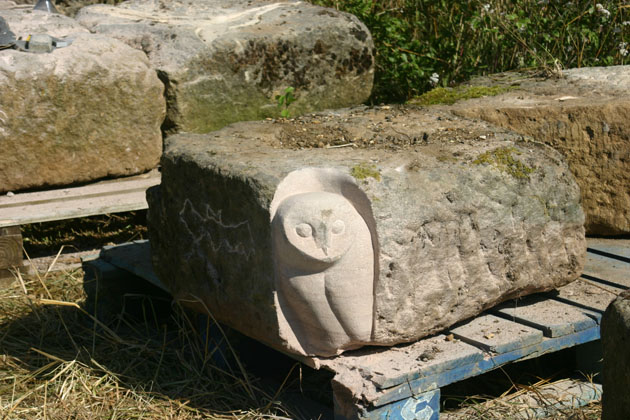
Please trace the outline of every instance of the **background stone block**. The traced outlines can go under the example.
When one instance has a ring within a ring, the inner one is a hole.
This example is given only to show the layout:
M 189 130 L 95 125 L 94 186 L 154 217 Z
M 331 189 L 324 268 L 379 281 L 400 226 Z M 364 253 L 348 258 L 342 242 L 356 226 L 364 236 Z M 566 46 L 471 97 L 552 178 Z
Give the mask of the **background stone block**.
M 289 107 L 292 116 L 311 111 L 351 106 L 364 102 L 371 93 L 374 67 L 372 38 L 366 27 L 352 15 L 296 1 L 253 1 L 204 0 L 186 3 L 175 1 L 157 3 L 152 1 L 132 0 L 117 6 L 97 5 L 82 8 L 77 17 L 78 21 L 93 31 L 117 38 L 146 53 L 166 87 L 168 110 L 165 127 L 169 132 L 180 131 L 203 133 L 215 130 L 235 121 L 256 120 L 279 115 L 276 98 L 288 87 L 295 88 L 296 102 Z
M 0 50 L 0 142 L 2 149 L 0 156 L 0 192 L 84 182 L 106 177 L 132 175 L 148 171 L 157 165 L 162 149 L 162 139 L 160 128 L 165 112 L 163 86 L 143 54 L 117 40 L 100 35 L 92 35 L 71 19 L 62 16 L 27 10 L 10 10 L 2 13 L 16 36 L 25 36 L 32 33 L 46 33 L 58 37 L 69 36 L 75 40 L 70 46 L 47 53 L 37 54 L 11 50 Z
M 613 66 L 609 67 L 572 69 L 563 71 L 561 77 L 544 79 L 525 75 L 506 74 L 477 79 L 472 83 L 508 86 L 511 90 L 498 96 L 468 100 L 454 105 L 454 113 L 471 118 L 480 118 L 490 122 L 533 137 L 552 146 L 564 155 L 582 191 L 582 202 L 586 217 L 585 227 L 589 235 L 618 235 L 630 233 L 630 120 L 630 66 Z

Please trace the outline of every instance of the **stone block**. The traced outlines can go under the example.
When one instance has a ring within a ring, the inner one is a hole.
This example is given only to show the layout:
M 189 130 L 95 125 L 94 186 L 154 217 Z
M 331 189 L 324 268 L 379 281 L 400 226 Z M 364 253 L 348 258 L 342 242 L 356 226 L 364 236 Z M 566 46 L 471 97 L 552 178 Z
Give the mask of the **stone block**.
M 624 291 L 608 307 L 603 316 L 601 324 L 601 333 L 603 349 L 603 372 L 602 383 L 603 387 L 602 410 L 602 420 L 613 420 L 630 418 L 630 394 L 628 390 L 630 386 L 630 291 Z
M 372 38 L 367 28 L 355 16 L 299 1 L 261 1 L 203 0 L 192 2 L 157 2 L 142 0 L 131 0 L 117 6 L 95 5 L 82 9 L 77 16 L 78 21 L 93 31 L 117 38 L 146 53 L 166 87 L 168 110 L 165 128 L 170 132 L 181 131 L 203 133 L 215 130 L 236 121 L 257 120 L 280 115 L 275 95 L 282 95 L 287 87 L 295 88 L 296 101 L 288 107 L 292 117 L 310 111 L 347 107 L 364 102 L 371 94 L 374 67 Z
M 521 136 L 487 124 L 456 117 L 448 113 L 407 108 L 362 108 L 308 115 L 297 119 L 238 123 L 211 134 L 179 134 L 169 137 L 162 161 L 162 185 L 149 193 L 149 224 L 152 254 L 157 273 L 176 298 L 214 314 L 216 318 L 274 347 L 299 354 L 330 356 L 365 345 L 388 345 L 413 341 L 477 314 L 506 299 L 551 289 L 572 281 L 581 273 L 586 251 L 579 188 L 559 153 L 544 144 L 523 140 Z
M 630 66 L 614 66 L 610 67 L 570 69 L 563 72 L 560 78 L 543 78 L 511 74 L 497 75 L 476 80 L 475 84 L 507 86 L 511 90 L 498 96 L 492 96 L 460 102 L 452 110 L 459 115 L 471 118 L 479 118 L 529 136 L 550 145 L 562 153 L 576 178 L 582 192 L 582 202 L 586 217 L 585 227 L 588 235 L 621 235 L 630 233 L 630 119 Z
M 2 149 L 0 156 L 0 193 L 10 191 L 85 182 L 101 178 L 132 175 L 147 171 L 157 166 L 162 149 L 162 138 L 160 129 L 165 113 L 164 89 L 144 54 L 117 40 L 101 35 L 93 35 L 70 18 L 36 11 L 20 9 L 3 11 L 3 16 L 16 36 L 41 33 L 74 39 L 70 46 L 39 54 L 8 49 L 0 51 L 0 142 Z

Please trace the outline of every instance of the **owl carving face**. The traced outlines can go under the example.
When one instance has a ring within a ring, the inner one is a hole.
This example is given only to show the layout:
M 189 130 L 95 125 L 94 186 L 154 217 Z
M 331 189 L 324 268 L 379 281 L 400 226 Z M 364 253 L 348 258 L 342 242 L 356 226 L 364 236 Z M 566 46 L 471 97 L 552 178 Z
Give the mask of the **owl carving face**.
M 279 251 L 288 253 L 292 257 L 329 263 L 339 260 L 348 250 L 354 241 L 355 231 L 355 224 L 362 221 L 356 210 L 347 199 L 340 195 L 326 192 L 311 192 L 290 196 L 281 203 L 274 219 L 274 229 L 284 240 L 279 241 L 284 244 Z

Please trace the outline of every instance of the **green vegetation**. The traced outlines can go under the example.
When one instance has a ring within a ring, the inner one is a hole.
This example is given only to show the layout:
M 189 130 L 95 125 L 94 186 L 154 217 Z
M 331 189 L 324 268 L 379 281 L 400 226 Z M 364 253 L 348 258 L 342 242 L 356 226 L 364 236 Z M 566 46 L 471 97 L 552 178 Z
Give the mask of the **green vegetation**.
M 517 69 L 538 69 L 550 73 L 561 68 L 626 64 L 630 59 L 630 8 L 625 0 L 604 1 L 584 0 L 567 1 L 547 0 L 459 0 L 311 0 L 316 4 L 332 7 L 354 14 L 369 28 L 374 38 L 376 59 L 375 83 L 371 103 L 405 101 L 437 86 L 448 87 L 475 76 Z
M 488 87 L 484 86 L 458 86 L 454 88 L 450 88 L 438 87 L 426 92 L 417 98 L 412 100 L 411 102 L 421 105 L 452 104 L 460 100 L 483 97 L 486 96 L 494 96 L 511 90 L 512 88 L 497 86 Z
M 351 168 L 351 174 L 355 179 L 360 180 L 364 180 L 368 178 L 373 178 L 377 181 L 381 182 L 381 175 L 378 169 L 374 165 L 370 165 L 365 163 L 360 163 L 362 164 L 358 164 Z
M 293 96 L 294 88 L 292 87 L 287 87 L 282 95 L 276 95 L 277 107 L 281 109 L 281 115 L 283 118 L 287 118 L 290 116 L 289 107 L 295 100 L 295 97 Z
M 518 150 L 512 147 L 502 147 L 481 154 L 472 162 L 477 165 L 486 164 L 491 165 L 502 171 L 507 173 L 513 177 L 519 179 L 528 179 L 530 174 L 535 170 L 514 158 L 513 154 L 519 155 L 521 153 Z

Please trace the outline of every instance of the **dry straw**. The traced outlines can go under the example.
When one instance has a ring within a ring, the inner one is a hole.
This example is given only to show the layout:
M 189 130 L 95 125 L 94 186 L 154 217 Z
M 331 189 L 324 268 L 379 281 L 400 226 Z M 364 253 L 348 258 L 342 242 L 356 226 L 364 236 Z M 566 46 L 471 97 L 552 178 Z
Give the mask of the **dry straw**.
M 242 419 L 259 418 L 280 419 L 300 417 L 284 405 L 276 402 L 283 388 L 265 389 L 245 368 L 234 351 L 227 357 L 228 363 L 219 365 L 213 358 L 216 349 L 207 331 L 214 322 L 211 316 L 205 325 L 199 326 L 194 317 L 179 306 L 153 300 L 146 296 L 126 296 L 142 308 L 139 317 L 116 313 L 107 324 L 84 310 L 83 270 L 54 272 L 55 259 L 47 271 L 27 276 L 17 272 L 14 284 L 0 291 L 0 419 L 174 419 Z

